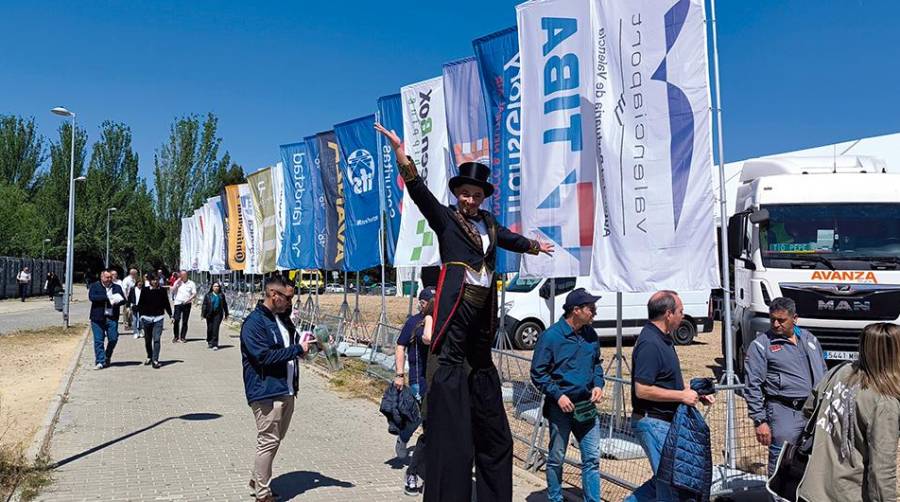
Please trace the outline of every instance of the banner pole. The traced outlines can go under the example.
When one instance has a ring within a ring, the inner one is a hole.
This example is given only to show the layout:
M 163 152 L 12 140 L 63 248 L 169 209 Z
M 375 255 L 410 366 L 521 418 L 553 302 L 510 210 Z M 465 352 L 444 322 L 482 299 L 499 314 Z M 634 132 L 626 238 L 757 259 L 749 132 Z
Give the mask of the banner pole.
M 409 292 L 410 292 L 408 305 L 408 309 L 407 318 L 411 317 L 412 313 L 414 300 L 413 299 L 415 295 L 414 288 L 416 284 L 416 268 L 413 266 L 411 276 L 411 283 Z
M 349 313 L 350 315 L 349 306 L 347 292 L 349 286 L 347 273 L 346 270 L 343 274 L 343 301 L 340 307 L 339 315 L 344 321 L 349 320 Z
M 379 244 L 381 279 L 381 285 L 380 292 L 381 300 L 379 320 L 373 339 L 378 341 L 381 331 L 381 326 L 387 324 L 385 285 L 386 267 L 386 210 L 385 203 L 387 186 L 385 186 L 384 169 L 384 146 L 383 139 L 381 134 L 376 134 L 376 142 L 378 150 L 379 182 L 379 212 L 380 216 L 379 221 L 380 226 L 379 233 Z M 380 110 L 376 110 L 376 122 L 381 123 L 381 115 Z
M 721 253 L 720 267 L 722 276 L 723 302 L 723 319 L 722 332 L 725 339 L 725 382 L 728 386 L 736 382 L 733 365 L 734 343 L 732 334 L 731 291 L 728 254 L 728 236 L 726 224 L 728 216 L 725 183 L 724 152 L 719 65 L 715 8 L 715 0 L 710 0 L 712 41 L 715 93 L 716 126 L 718 145 L 719 188 L 720 204 L 720 231 Z M 735 449 L 735 414 L 734 391 L 728 391 L 726 397 L 726 445 L 725 452 L 726 462 L 730 468 L 736 468 Z

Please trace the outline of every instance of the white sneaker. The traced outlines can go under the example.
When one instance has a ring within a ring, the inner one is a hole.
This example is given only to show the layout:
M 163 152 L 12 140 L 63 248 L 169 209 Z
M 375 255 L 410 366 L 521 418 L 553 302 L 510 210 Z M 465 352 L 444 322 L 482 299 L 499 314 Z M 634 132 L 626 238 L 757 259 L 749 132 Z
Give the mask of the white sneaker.
M 104 369 L 104 365 L 101 363 L 97 363 L 94 368 L 96 370 L 100 370 Z
M 420 488 L 417 476 L 413 474 L 407 474 L 405 483 L 404 488 L 404 493 L 409 496 L 418 496 L 420 493 Z
M 397 459 L 405 459 L 408 454 L 408 449 L 407 444 L 398 437 L 398 438 L 395 444 L 395 451 Z
M 134 339 L 138 339 L 140 337 L 138 332 L 135 331 L 133 337 Z

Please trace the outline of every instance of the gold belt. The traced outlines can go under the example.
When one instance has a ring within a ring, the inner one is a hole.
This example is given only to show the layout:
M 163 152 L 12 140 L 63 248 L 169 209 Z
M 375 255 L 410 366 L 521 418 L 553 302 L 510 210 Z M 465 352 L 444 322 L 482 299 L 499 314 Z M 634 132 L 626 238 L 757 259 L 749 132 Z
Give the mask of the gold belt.
M 490 297 L 491 288 L 469 284 L 464 284 L 463 295 L 464 301 L 476 307 L 484 307 L 487 303 Z

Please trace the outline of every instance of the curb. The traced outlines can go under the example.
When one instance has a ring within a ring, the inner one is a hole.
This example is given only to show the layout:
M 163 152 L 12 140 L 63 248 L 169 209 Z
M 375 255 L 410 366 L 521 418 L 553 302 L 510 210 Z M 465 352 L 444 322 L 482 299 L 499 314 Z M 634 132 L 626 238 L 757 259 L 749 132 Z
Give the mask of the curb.
M 26 459 L 33 464 L 45 451 L 52 436 L 52 430 L 55 425 L 67 396 L 90 332 L 90 325 L 85 329 L 80 346 L 73 356 L 56 392 L 50 401 L 47 413 L 30 446 L 26 452 Z

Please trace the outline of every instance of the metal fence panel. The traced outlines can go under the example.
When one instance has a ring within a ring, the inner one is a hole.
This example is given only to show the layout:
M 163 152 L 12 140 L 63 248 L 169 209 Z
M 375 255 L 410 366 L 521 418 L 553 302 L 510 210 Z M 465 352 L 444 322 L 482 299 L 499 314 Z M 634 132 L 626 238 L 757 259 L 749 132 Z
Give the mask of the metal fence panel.
M 62 284 L 65 284 L 64 271 L 64 266 L 61 261 L 53 260 L 45 260 L 29 258 L 0 257 L 0 299 L 13 298 L 18 297 L 18 283 L 16 278 L 22 267 L 28 266 L 31 272 L 31 279 L 27 291 L 27 296 L 38 296 L 44 294 L 44 285 L 47 273 L 51 271 L 56 273 Z

